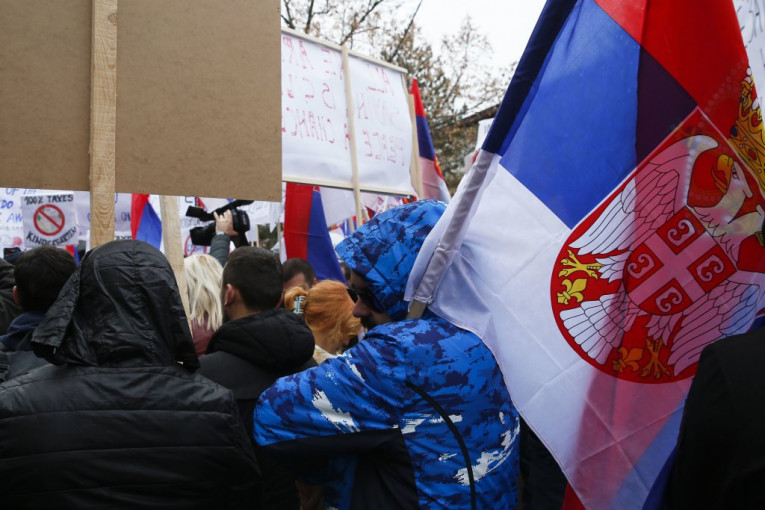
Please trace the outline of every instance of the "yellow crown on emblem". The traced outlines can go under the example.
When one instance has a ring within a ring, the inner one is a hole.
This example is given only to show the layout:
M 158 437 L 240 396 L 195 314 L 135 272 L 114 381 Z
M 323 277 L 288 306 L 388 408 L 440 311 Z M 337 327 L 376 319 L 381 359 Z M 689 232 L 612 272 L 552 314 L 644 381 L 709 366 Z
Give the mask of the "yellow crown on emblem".
M 739 115 L 735 125 L 731 128 L 729 140 L 742 160 L 750 169 L 754 171 L 761 190 L 765 191 L 765 135 L 763 131 L 762 114 L 752 78 L 751 69 L 747 69 L 747 77 L 741 81 L 741 92 L 739 108 Z

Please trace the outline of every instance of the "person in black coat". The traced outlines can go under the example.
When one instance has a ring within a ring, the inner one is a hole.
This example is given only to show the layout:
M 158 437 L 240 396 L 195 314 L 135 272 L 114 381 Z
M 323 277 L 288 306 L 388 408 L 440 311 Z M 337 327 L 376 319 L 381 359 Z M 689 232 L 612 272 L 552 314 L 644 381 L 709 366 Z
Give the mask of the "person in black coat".
M 176 509 L 257 508 L 259 473 L 247 434 L 241 426 L 232 392 L 194 373 L 199 364 L 173 273 L 163 254 L 144 242 L 128 240 L 110 242 L 90 252 L 72 275 L 32 337 L 33 352 L 52 363 L 0 385 L 0 508 L 26 509 L 65 508 L 172 508 Z
M 765 356 L 765 330 L 759 329 L 745 334 L 722 339 L 708 346 L 702 351 L 697 372 L 686 400 L 677 446 L 675 461 L 665 495 L 668 508 L 686 509 L 721 508 L 765 508 L 765 373 L 762 369 L 762 361 Z
M 13 298 L 23 310 L 11 323 L 6 334 L 0 336 L 0 382 L 10 379 L 47 363 L 44 359 L 36 357 L 32 350 L 31 338 L 36 328 L 42 321 L 47 311 L 56 300 L 61 290 L 77 266 L 75 260 L 66 250 L 48 245 L 43 245 L 24 252 L 17 260 L 13 269 L 15 284 L 12 288 Z
M 272 385 L 278 378 L 296 373 L 316 365 L 313 360 L 314 340 L 310 329 L 299 316 L 278 306 L 282 296 L 282 277 L 281 264 L 275 255 L 265 249 L 253 247 L 239 247 L 231 253 L 224 268 L 222 282 L 222 302 L 227 321 L 213 334 L 206 355 L 200 359 L 201 367 L 199 373 L 232 390 L 239 406 L 240 415 L 247 431 L 252 432 L 254 405 L 260 394 Z M 293 476 L 275 463 L 259 454 L 259 463 L 263 472 L 263 508 L 287 509 L 300 507 Z

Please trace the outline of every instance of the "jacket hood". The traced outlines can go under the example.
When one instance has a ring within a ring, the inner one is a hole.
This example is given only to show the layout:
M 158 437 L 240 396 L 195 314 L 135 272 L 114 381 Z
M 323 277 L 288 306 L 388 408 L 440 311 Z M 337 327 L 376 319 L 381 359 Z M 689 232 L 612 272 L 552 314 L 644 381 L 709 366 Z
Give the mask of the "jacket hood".
M 314 341 L 312 333 L 302 318 L 291 312 L 281 308 L 278 308 L 224 323 L 214 334 L 207 350 L 208 354 L 219 351 L 228 352 L 260 367 L 278 372 L 292 373 L 312 357 L 314 350 Z
M 443 213 L 446 207 L 443 203 L 431 199 L 409 203 L 389 210 L 374 217 L 337 246 L 337 252 L 351 270 L 363 278 L 370 290 L 384 307 L 386 312 L 394 321 L 403 320 L 406 316 L 409 305 L 403 300 L 407 281 L 417 255 L 426 237 Z
M 57 299 L 32 337 L 33 348 L 37 355 L 55 364 L 67 364 L 93 366 L 168 366 L 181 362 L 187 369 L 195 370 L 199 364 L 174 274 L 167 260 L 161 252 L 144 242 L 132 240 L 124 240 L 107 243 L 89 252 L 65 285 Z

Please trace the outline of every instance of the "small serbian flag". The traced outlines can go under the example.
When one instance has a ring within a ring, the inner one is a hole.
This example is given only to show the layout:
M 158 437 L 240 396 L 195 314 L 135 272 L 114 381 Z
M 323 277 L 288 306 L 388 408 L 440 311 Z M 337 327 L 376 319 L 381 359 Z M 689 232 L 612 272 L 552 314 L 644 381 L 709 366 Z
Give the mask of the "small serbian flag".
M 450 195 L 436 156 L 431 136 L 422 101 L 417 80 L 413 78 L 410 93 L 414 100 L 419 148 L 420 164 L 422 172 L 423 192 L 424 196 L 422 198 L 439 200 L 448 203 L 450 199 Z
M 131 231 L 133 239 L 144 241 L 159 249 L 161 244 L 162 236 L 162 230 L 161 221 L 150 203 L 148 194 L 132 194 L 131 217 Z
M 286 188 L 285 207 L 284 240 L 287 258 L 300 258 L 310 263 L 314 270 L 319 280 L 330 279 L 341 281 L 345 280 L 334 250 L 326 223 L 320 191 L 312 186 L 292 183 L 287 183 Z
M 73 257 L 77 265 L 81 264 L 80 263 L 80 260 L 79 253 L 76 246 L 74 245 L 67 245 L 64 247 L 69 254 Z

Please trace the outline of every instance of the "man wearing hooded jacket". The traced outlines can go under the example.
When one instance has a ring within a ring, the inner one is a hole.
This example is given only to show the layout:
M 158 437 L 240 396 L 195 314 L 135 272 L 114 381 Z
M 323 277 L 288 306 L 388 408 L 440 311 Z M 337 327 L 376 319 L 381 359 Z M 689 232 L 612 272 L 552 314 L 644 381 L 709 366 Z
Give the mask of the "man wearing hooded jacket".
M 144 242 L 128 240 L 108 243 L 91 251 L 66 284 L 31 338 L 34 352 L 51 363 L 0 385 L 0 507 L 9 509 L 166 508 L 186 509 L 251 508 L 257 499 L 259 474 L 247 435 L 239 422 L 236 404 L 230 391 L 192 372 L 199 365 L 173 272 L 163 254 Z
M 446 207 L 435 201 L 419 201 L 379 214 L 337 246 L 338 253 L 352 270 L 350 294 L 357 299 L 354 313 L 369 330 L 363 341 L 340 357 L 328 361 L 313 370 L 278 380 L 257 402 L 254 423 L 255 438 L 261 449 L 280 455 L 285 464 L 305 452 L 332 456 L 325 494 L 327 502 L 335 508 L 514 508 L 516 503 L 518 463 L 518 416 L 492 353 L 476 335 L 459 328 L 428 311 L 419 319 L 406 320 L 407 304 L 403 299 L 407 278 L 423 241 Z
M 206 355 L 200 359 L 201 367 L 199 373 L 232 390 L 239 406 L 241 418 L 247 430 L 252 430 L 252 417 L 256 398 L 278 378 L 316 365 L 313 360 L 314 340 L 310 329 L 299 316 L 278 306 L 282 295 L 282 279 L 281 264 L 275 255 L 265 249 L 253 247 L 241 247 L 234 250 L 229 257 L 223 271 L 221 299 L 227 321 L 213 334 Z M 263 474 L 262 508 L 288 509 L 300 506 L 293 477 L 264 458 L 258 458 Z

